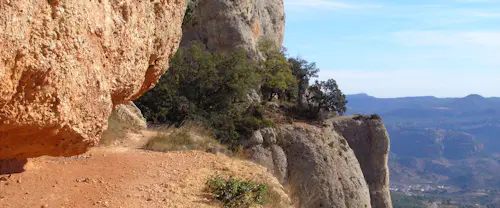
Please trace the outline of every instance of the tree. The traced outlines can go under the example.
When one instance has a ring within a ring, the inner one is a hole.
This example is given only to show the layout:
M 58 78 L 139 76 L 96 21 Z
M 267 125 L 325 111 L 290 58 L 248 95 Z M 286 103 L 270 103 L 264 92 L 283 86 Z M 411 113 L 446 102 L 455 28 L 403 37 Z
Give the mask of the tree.
M 276 47 L 273 42 L 264 40 L 259 43 L 259 48 L 262 54 L 263 59 L 259 61 L 259 73 L 262 77 L 262 82 L 261 91 L 265 100 L 271 100 L 277 96 L 282 98 L 285 94 L 285 92 L 291 88 L 296 87 L 297 82 L 293 75 L 289 64 L 285 56 L 285 49 Z
M 247 55 L 242 51 L 238 51 L 230 53 L 213 53 L 206 51 L 204 45 L 197 42 L 193 42 L 190 47 L 179 49 L 170 62 L 170 68 L 164 76 L 162 76 L 156 87 L 143 95 L 140 99 L 136 101 L 137 106 L 143 111 L 145 116 L 150 122 L 180 124 L 187 119 L 196 120 L 213 118 L 215 114 L 224 114 L 229 115 L 236 111 L 244 111 L 244 109 L 237 109 L 239 104 L 245 101 L 247 92 L 258 85 L 258 77 L 256 74 L 255 63 L 247 58 Z
M 334 113 L 337 115 L 343 115 L 347 110 L 346 104 L 347 104 L 346 96 L 342 93 L 334 79 L 330 79 L 326 81 L 316 81 L 315 84 L 309 87 L 305 95 L 309 110 L 313 117 L 318 117 L 321 112 L 322 111 L 330 113 Z
M 314 62 L 310 63 L 303 59 L 299 57 L 295 58 L 289 58 L 288 60 L 289 64 L 290 62 L 292 73 L 295 77 L 297 81 L 297 86 L 298 88 L 296 93 L 297 93 L 296 97 L 298 102 L 299 107 L 304 105 L 303 104 L 303 98 L 309 85 L 309 82 L 311 78 L 318 77 L 318 74 L 319 70 Z

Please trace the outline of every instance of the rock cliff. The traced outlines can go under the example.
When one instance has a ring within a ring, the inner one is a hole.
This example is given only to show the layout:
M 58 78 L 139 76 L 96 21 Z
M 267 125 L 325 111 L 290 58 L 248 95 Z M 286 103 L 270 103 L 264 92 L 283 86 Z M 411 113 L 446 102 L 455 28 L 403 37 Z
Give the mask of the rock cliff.
M 367 116 L 352 116 L 348 117 L 339 117 L 327 120 L 323 126 L 316 126 L 300 123 L 296 123 L 289 125 L 281 125 L 276 128 L 266 128 L 255 132 L 251 139 L 242 143 L 248 152 L 252 160 L 266 167 L 284 184 L 289 184 L 292 188 L 292 197 L 296 197 L 300 207 L 361 207 L 388 208 L 392 207 L 389 188 L 389 179 L 388 158 L 390 143 L 388 135 L 384 125 L 380 119 Z
M 191 0 L 186 16 L 183 27 L 183 33 L 182 46 L 194 40 L 202 42 L 211 50 L 222 50 L 229 51 L 238 48 L 242 48 L 254 54 L 258 53 L 258 44 L 259 40 L 264 39 L 274 42 L 276 46 L 281 46 L 284 38 L 285 18 L 283 0 Z
M 282 125 L 276 128 L 268 128 L 257 131 L 254 135 L 245 145 L 254 161 L 266 167 L 277 176 L 279 180 L 291 187 L 291 194 L 299 207 L 329 207 L 340 208 L 363 207 L 371 207 L 369 189 L 360 166 L 353 151 L 343 137 L 334 131 L 331 124 L 324 127 L 319 127 L 301 123 L 296 123 L 289 125 Z
M 131 0 L 119 1 L 109 0 L 87 1 L 52 0 L 30 0 L 22 1 L 0 0 L 0 79 L 0 155 L 0 159 L 34 157 L 43 155 L 68 156 L 84 153 L 89 147 L 96 145 L 114 105 L 125 103 L 136 98 L 152 87 L 167 68 L 169 59 L 175 52 L 180 42 L 182 21 L 185 10 L 185 0 L 163 0 L 141 1 Z
M 386 129 L 382 121 L 378 118 L 374 118 L 370 116 L 353 116 L 349 117 L 341 117 L 330 120 L 335 130 L 346 139 L 350 146 L 354 151 L 355 155 L 361 166 L 365 178 L 370 189 L 372 207 L 377 208 L 392 208 L 392 203 L 389 188 L 389 175 L 388 160 L 390 148 L 390 140 Z

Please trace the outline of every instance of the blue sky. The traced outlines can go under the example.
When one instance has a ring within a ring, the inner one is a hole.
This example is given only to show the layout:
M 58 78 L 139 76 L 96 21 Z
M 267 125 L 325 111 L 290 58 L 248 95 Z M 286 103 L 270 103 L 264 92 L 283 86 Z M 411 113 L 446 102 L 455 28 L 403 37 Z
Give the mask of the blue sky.
M 378 97 L 392 97 L 432 95 L 439 97 L 460 97 L 475 93 L 489 97 L 493 96 L 500 97 L 500 0 L 320 0 L 284 0 L 287 19 L 284 44 L 290 56 L 300 56 L 306 60 L 316 62 L 321 71 L 320 79 L 335 78 L 345 94 L 366 93 Z

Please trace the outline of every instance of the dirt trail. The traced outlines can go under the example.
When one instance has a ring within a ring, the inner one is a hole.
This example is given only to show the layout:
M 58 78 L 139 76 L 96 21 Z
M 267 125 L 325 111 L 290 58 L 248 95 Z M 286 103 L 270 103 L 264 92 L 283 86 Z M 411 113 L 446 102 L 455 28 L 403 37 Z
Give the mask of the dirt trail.
M 217 173 L 224 173 L 246 178 L 252 178 L 257 181 L 272 184 L 277 192 L 284 193 L 276 179 L 266 172 L 264 168 L 249 162 L 235 159 L 222 155 L 217 155 L 198 151 L 159 153 L 134 149 L 118 148 L 101 148 L 92 149 L 89 153 L 76 157 L 66 158 L 43 157 L 29 160 L 24 173 L 0 177 L 0 207 L 4 208 L 41 207 L 49 208 L 56 207 L 77 208 L 100 207 L 121 207 L 125 208 L 134 207 L 221 207 L 218 203 L 214 202 L 204 190 L 205 182 L 208 177 Z

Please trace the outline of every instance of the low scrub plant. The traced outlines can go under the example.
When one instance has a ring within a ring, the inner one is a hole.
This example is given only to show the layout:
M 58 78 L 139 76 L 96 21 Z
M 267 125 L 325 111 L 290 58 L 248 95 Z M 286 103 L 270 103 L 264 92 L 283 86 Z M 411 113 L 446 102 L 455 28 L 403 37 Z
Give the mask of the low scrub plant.
M 249 207 L 253 205 L 262 205 L 266 203 L 266 199 L 268 194 L 267 191 L 268 187 L 264 184 L 258 184 L 251 181 L 233 177 L 226 177 L 219 175 L 217 175 L 212 177 L 207 180 L 206 184 L 210 193 L 213 194 L 214 198 L 221 202 L 225 208 L 245 208 Z

